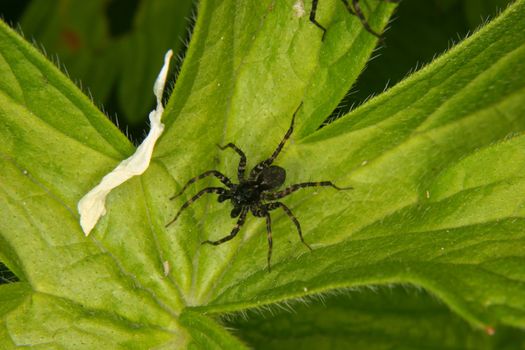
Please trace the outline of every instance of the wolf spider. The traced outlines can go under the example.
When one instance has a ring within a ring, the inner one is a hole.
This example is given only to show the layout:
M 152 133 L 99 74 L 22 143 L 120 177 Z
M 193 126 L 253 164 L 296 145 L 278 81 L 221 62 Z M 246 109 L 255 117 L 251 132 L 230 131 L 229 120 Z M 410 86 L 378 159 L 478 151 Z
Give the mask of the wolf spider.
M 214 176 L 228 188 L 218 187 L 208 187 L 203 189 L 183 204 L 175 216 L 166 226 L 170 225 L 178 219 L 183 210 L 205 194 L 214 193 L 218 195 L 218 202 L 231 201 L 233 208 L 230 214 L 231 218 L 238 218 L 237 222 L 230 234 L 216 241 L 206 240 L 200 244 L 207 244 L 218 245 L 226 242 L 235 237 L 245 222 L 246 217 L 249 211 L 256 217 L 265 217 L 266 221 L 267 237 L 269 245 L 267 259 L 268 272 L 271 272 L 272 238 L 270 211 L 281 208 L 295 225 L 302 243 L 311 251 L 312 249 L 304 240 L 300 224 L 290 209 L 283 203 L 275 200 L 282 198 L 302 188 L 309 187 L 330 187 L 340 190 L 352 189 L 352 187 L 340 188 L 330 181 L 310 182 L 305 182 L 291 185 L 285 189 L 277 190 L 285 182 L 286 172 L 284 168 L 272 164 L 281 151 L 285 143 L 293 132 L 294 122 L 297 113 L 302 105 L 302 102 L 294 113 L 292 119 L 291 124 L 283 139 L 269 158 L 257 164 L 250 172 L 248 177 L 245 176 L 246 154 L 234 144 L 230 143 L 223 146 L 217 145 L 222 150 L 230 148 L 238 154 L 240 158 L 237 170 L 238 184 L 233 183 L 230 179 L 217 170 L 209 170 L 189 180 L 176 195 L 172 196 L 170 200 L 177 198 L 193 183 L 208 176 Z
M 359 0 L 351 0 L 352 4 L 351 6 L 348 0 L 341 0 L 350 14 L 356 16 L 361 22 L 366 31 L 375 36 L 381 40 L 383 35 L 375 31 L 371 28 L 359 4 Z M 320 24 L 316 19 L 316 13 L 319 0 L 312 0 L 312 7 L 309 16 L 309 20 L 320 29 L 323 31 L 322 39 L 323 41 L 327 30 L 325 27 Z M 399 3 L 400 0 L 380 0 L 389 3 Z

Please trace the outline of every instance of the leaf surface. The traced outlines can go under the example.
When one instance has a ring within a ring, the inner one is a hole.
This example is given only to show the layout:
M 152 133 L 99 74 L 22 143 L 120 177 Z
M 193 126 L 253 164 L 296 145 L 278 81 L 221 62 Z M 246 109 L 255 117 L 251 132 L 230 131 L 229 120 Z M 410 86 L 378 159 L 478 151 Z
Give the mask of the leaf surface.
M 227 209 L 204 199 L 168 230 L 182 241 L 184 232 L 190 232 L 196 253 L 188 258 L 195 270 L 191 293 L 199 310 L 221 312 L 247 308 L 343 286 L 388 283 L 414 283 L 436 294 L 470 322 L 480 327 L 501 323 L 522 327 L 525 290 L 520 266 L 523 256 L 512 247 L 524 245 L 520 206 L 523 195 L 521 137 L 507 137 L 524 129 L 524 60 L 523 1 L 518 1 L 503 15 L 442 57 L 386 93 L 333 124 L 303 137 L 294 136 L 277 163 L 288 171 L 287 184 L 316 180 L 332 180 L 343 186 L 352 185 L 355 191 L 337 193 L 330 189 L 297 193 L 283 200 L 295 213 L 301 222 L 306 241 L 315 248 L 310 254 L 300 242 L 291 223 L 283 213 L 275 213 L 273 223 L 274 248 L 273 255 L 274 270 L 269 275 L 265 270 L 266 238 L 263 220 L 249 219 L 241 236 L 219 247 L 199 246 L 200 241 L 224 237 L 235 223 L 227 217 Z M 237 102 L 236 85 L 243 84 L 243 70 L 250 70 L 250 60 L 244 60 L 245 68 L 240 68 L 225 117 L 221 117 L 226 98 L 214 103 L 210 96 L 200 95 L 214 111 L 204 118 L 179 109 L 177 123 L 167 132 L 179 135 L 177 141 L 161 145 L 157 157 L 180 183 L 206 170 L 216 168 L 234 177 L 237 155 L 213 151 L 214 143 L 234 142 L 247 152 L 250 166 L 269 155 L 286 130 L 294 108 L 293 104 L 274 117 L 266 115 L 277 108 L 275 101 L 270 105 L 259 105 L 256 119 L 249 110 L 255 101 Z M 515 172 L 486 160 L 487 154 L 497 154 L 508 163 L 516 164 Z M 483 174 L 484 182 L 472 186 L 462 180 L 476 178 L 475 174 Z M 268 123 L 276 124 L 279 114 L 279 132 L 269 133 Z M 207 86 L 215 90 L 228 88 L 208 81 Z M 309 120 L 298 117 L 298 130 Z M 220 118 L 227 120 L 223 136 Z M 196 106 L 190 100 L 185 101 L 184 107 Z M 183 198 L 172 209 L 173 214 L 183 202 Z M 293 90 L 289 90 L 286 101 L 292 100 Z M 205 138 L 198 145 L 190 140 Z M 218 165 L 213 159 L 227 159 Z M 170 107 L 179 107 L 175 98 Z
M 277 349 L 290 348 L 313 349 L 399 349 L 412 350 L 425 349 L 506 350 L 521 349 L 525 347 L 525 336 L 522 331 L 506 328 L 498 329 L 494 334 L 488 329 L 483 333 L 470 327 L 466 322 L 452 313 L 434 298 L 423 291 L 399 287 L 382 288 L 341 291 L 335 295 L 322 295 L 312 300 L 307 299 L 300 303 L 283 304 L 264 312 L 250 312 L 246 315 L 225 321 L 228 327 L 232 327 L 237 335 L 246 341 L 253 349 Z
M 145 123 L 148 112 L 154 107 L 154 99 L 151 93 L 151 88 L 160 67 L 164 53 L 171 48 L 177 54 L 183 46 L 187 20 L 192 4 L 189 0 L 170 1 L 166 0 L 149 1 L 145 0 L 137 1 L 136 7 L 131 3 L 121 3 L 104 0 L 88 1 L 79 3 L 61 0 L 36 0 L 31 2 L 22 19 L 21 25 L 25 33 L 44 45 L 50 54 L 57 57 L 67 68 L 73 80 L 77 81 L 88 89 L 97 103 L 107 102 L 106 107 L 121 112 L 118 117 L 132 126 Z M 115 101 L 110 100 L 112 93 L 116 95 L 120 106 L 114 105 Z M 117 92 L 111 90 L 116 86 Z
M 308 21 L 308 8 L 302 16 L 292 9 L 296 1 L 237 2 L 208 0 L 200 3 L 198 20 L 188 54 L 164 116 L 167 126 L 148 171 L 117 188 L 108 198 L 108 212 L 88 239 L 82 236 L 75 207 L 79 198 L 134 149 L 121 133 L 57 70 L 4 25 L 0 26 L 0 70 L 7 79 L 0 81 L 0 138 L 8 141 L 0 145 L 0 258 L 29 290 L 2 316 L 4 333 L 14 345 L 66 346 L 74 341 L 100 348 L 104 338 L 117 348 L 142 347 L 245 347 L 203 314 L 237 311 L 338 288 L 374 284 L 413 283 L 436 295 L 467 321 L 480 328 L 525 325 L 525 276 L 523 268 L 523 213 L 524 181 L 522 176 L 525 118 L 525 1 L 519 0 L 500 17 L 423 70 L 333 124 L 317 130 L 362 69 L 375 44 L 375 38 L 364 31 L 358 19 L 345 12 L 339 0 L 321 2 L 318 19 L 329 29 L 323 43 L 319 29 Z M 286 185 L 303 181 L 331 180 L 342 186 L 354 186 L 354 191 L 304 190 L 282 200 L 300 220 L 305 239 L 315 250 L 311 253 L 302 245 L 289 218 L 282 213 L 273 212 L 273 272 L 266 272 L 267 243 L 264 220 L 250 217 L 240 234 L 232 241 L 217 247 L 200 245 L 201 241 L 227 236 L 234 224 L 228 203 L 219 204 L 210 196 L 194 203 L 173 226 L 164 227 L 187 198 L 212 181 L 204 181 L 173 202 L 168 199 L 190 178 L 214 167 L 235 179 L 238 156 L 215 146 L 233 141 L 247 153 L 249 168 L 267 157 L 281 140 L 300 101 L 305 102 L 297 117 L 296 131 L 275 164 L 287 169 Z M 366 13 L 375 29 L 385 25 L 394 5 L 367 1 Z M 51 317 L 57 321 L 48 326 L 43 320 Z M 81 319 L 80 327 L 70 326 Z

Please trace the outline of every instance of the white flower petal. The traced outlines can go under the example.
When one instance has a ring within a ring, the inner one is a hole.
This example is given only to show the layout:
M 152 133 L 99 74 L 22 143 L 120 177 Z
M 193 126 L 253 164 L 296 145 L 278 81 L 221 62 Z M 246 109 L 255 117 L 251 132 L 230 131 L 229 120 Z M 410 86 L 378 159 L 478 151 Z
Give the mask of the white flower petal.
M 173 53 L 170 49 L 165 55 L 164 60 L 164 64 L 155 82 L 153 90 L 157 100 L 157 104 L 156 109 L 149 113 L 149 118 L 151 126 L 150 132 L 132 156 L 124 160 L 112 171 L 103 177 L 100 183 L 85 195 L 78 203 L 78 209 L 80 216 L 80 224 L 87 237 L 100 218 L 106 213 L 105 204 L 105 200 L 110 191 L 129 179 L 134 176 L 142 174 L 148 167 L 150 162 L 153 150 L 157 140 L 163 132 L 164 128 L 161 119 L 164 109 L 162 102 L 162 96 L 164 89 L 170 61 Z

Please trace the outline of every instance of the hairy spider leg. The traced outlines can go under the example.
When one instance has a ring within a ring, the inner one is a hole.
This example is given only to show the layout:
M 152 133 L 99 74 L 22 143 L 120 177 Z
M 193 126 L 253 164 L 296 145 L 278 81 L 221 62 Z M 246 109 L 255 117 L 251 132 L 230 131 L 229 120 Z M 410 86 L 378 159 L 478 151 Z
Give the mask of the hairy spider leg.
M 220 195 L 224 194 L 228 191 L 226 189 L 218 187 L 207 187 L 209 188 L 205 188 L 200 191 L 190 199 L 183 204 L 175 216 L 169 223 L 164 226 L 167 227 L 176 221 L 184 209 L 185 209 L 198 199 L 205 194 L 210 193 L 215 193 Z
M 310 22 L 311 22 L 321 30 L 322 30 L 323 34 L 322 35 L 322 40 L 323 42 L 325 37 L 326 31 L 327 31 L 325 27 L 320 24 L 316 19 L 316 13 L 318 4 L 318 0 L 312 0 L 312 5 L 309 17 Z
M 178 197 L 183 194 L 183 193 L 189 186 L 195 182 L 208 176 L 213 176 L 219 179 L 223 184 L 229 188 L 231 188 L 233 185 L 230 179 L 223 174 L 216 170 L 209 170 L 189 180 L 178 193 L 171 197 L 170 196 L 170 200 L 172 200 Z
M 273 202 L 265 205 L 266 210 L 268 211 L 275 210 L 275 209 L 282 208 L 284 212 L 285 212 L 295 225 L 297 229 L 301 242 L 311 251 L 313 250 L 312 249 L 309 244 L 306 243 L 303 237 L 301 227 L 299 222 L 290 209 L 284 204 L 280 202 Z
M 254 180 L 260 173 L 264 169 L 270 166 L 279 154 L 281 151 L 284 145 L 291 135 L 294 129 L 294 124 L 295 118 L 297 114 L 303 103 L 302 101 L 293 114 L 291 124 L 288 130 L 283 138 L 271 156 L 271 157 L 261 162 L 254 167 L 250 173 L 250 180 Z
M 240 230 L 244 223 L 248 212 L 249 207 L 243 207 L 242 212 L 241 210 L 240 216 L 236 224 L 232 230 L 230 234 L 216 241 L 207 240 L 200 243 L 203 244 L 219 245 L 230 240 L 234 238 Z
M 263 193 L 262 199 L 267 200 L 273 200 L 285 197 L 294 192 L 302 188 L 309 187 L 332 187 L 338 190 L 345 190 L 354 189 L 351 187 L 339 187 L 334 184 L 330 181 L 323 181 L 319 182 L 308 182 L 296 184 L 290 186 L 280 191 L 269 193 Z
M 382 35 L 371 28 L 359 4 L 359 0 L 352 0 L 352 7 L 347 0 L 341 0 L 350 14 L 356 16 L 361 22 L 366 31 L 375 36 L 381 40 L 383 39 Z M 316 19 L 315 20 L 316 15 L 317 7 L 318 0 L 312 0 L 312 7 L 310 13 L 310 22 L 311 22 L 323 31 L 322 38 L 323 41 L 326 33 L 326 28 L 318 23 Z M 380 0 L 389 3 L 399 3 L 400 0 Z
M 354 8 L 351 8 L 348 2 L 348 0 L 342 0 L 349 13 L 357 17 L 361 22 L 364 28 L 370 33 L 380 39 L 382 39 L 382 38 L 381 34 L 380 34 L 371 28 L 363 13 L 358 0 L 352 0 L 352 7 Z
M 267 234 L 268 246 L 267 264 L 269 274 L 271 271 L 271 261 L 273 242 L 272 238 L 271 223 L 271 218 L 270 214 L 267 210 L 265 213 L 266 221 Z
M 244 174 L 246 166 L 246 156 L 244 152 L 234 144 L 232 143 L 228 143 L 228 144 L 224 146 L 216 145 L 220 148 L 218 149 L 224 150 L 227 148 L 232 148 L 240 157 L 240 159 L 238 167 L 238 179 L 241 183 L 244 179 Z
M 364 15 L 364 14 L 359 4 L 359 0 L 352 0 L 352 7 L 349 5 L 348 0 L 342 0 L 349 13 L 357 17 L 361 22 L 363 26 L 367 31 L 381 40 L 383 40 L 383 35 L 373 30 L 370 26 Z M 400 0 L 382 0 L 383 2 L 392 3 L 399 3 Z

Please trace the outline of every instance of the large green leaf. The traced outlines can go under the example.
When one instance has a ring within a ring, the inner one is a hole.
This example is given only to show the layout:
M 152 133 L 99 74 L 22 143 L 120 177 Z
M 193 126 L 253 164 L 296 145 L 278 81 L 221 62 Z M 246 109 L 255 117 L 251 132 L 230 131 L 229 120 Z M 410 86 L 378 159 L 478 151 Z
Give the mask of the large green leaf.
M 185 287 L 201 311 L 231 311 L 342 286 L 378 283 L 409 282 L 424 286 L 445 300 L 453 309 L 478 327 L 501 322 L 523 327 L 525 286 L 514 268 L 522 256 L 512 248 L 522 242 L 522 223 L 519 218 L 519 199 L 523 194 L 520 167 L 501 178 L 490 178 L 488 170 L 496 165 L 484 159 L 493 152 L 509 162 L 521 164 L 520 137 L 504 142 L 508 135 L 525 128 L 524 109 L 524 4 L 520 1 L 497 20 L 422 71 L 340 121 L 303 138 L 295 137 L 279 161 L 288 171 L 288 183 L 330 179 L 356 188 L 352 193 L 326 189 L 313 196 L 310 190 L 284 200 L 296 213 L 304 226 L 306 240 L 316 248 L 310 255 L 300 243 L 289 220 L 282 214 L 274 219 L 274 273 L 264 272 L 266 248 L 264 223 L 257 219 L 248 221 L 242 237 L 217 248 L 198 245 L 201 240 L 218 238 L 229 232 L 233 223 L 220 205 L 197 206 L 170 229 L 178 243 L 171 249 L 186 253 L 186 269 L 195 276 Z M 235 155 L 214 150 L 214 143 L 234 141 L 247 152 L 252 165 L 270 153 L 284 133 L 294 109 L 303 98 L 303 85 L 291 89 L 300 73 L 278 78 L 246 73 L 269 61 L 245 58 L 240 69 L 223 57 L 221 66 L 212 66 L 198 44 L 203 36 L 228 48 L 228 39 L 212 20 L 213 33 L 198 31 L 189 57 L 199 56 L 200 66 L 188 64 L 178 87 L 183 90 L 187 79 L 201 94 L 182 99 L 177 93 L 167 111 L 179 116 L 159 147 L 157 158 L 180 183 L 208 168 L 216 168 L 234 175 Z M 475 185 L 451 182 L 456 172 L 471 180 L 474 174 L 482 173 L 485 182 Z M 201 17 L 213 12 L 220 18 L 227 16 L 228 7 L 223 7 L 201 11 Z M 312 119 L 298 118 L 298 128 L 303 131 Z M 247 90 L 256 91 L 256 101 L 243 98 Z M 229 87 L 222 79 L 234 73 L 236 78 Z M 265 46 L 271 53 L 258 52 L 257 57 L 268 57 L 275 49 Z M 250 30 L 243 30 L 235 48 L 243 48 L 242 35 Z M 215 165 L 215 157 L 228 160 L 222 165 Z M 182 203 L 180 199 L 170 209 L 174 213 Z M 479 257 L 480 247 L 486 245 L 487 253 Z M 273 24 L 258 30 L 272 30 L 279 26 Z M 292 44 L 282 43 L 291 53 L 290 45 L 301 42 L 297 39 Z M 199 79 L 201 74 L 217 80 Z M 499 175 L 500 166 L 492 172 Z M 497 187 L 493 181 L 504 181 Z
M 35 39 L 45 47 L 46 52 L 57 59 L 64 65 L 74 81 L 78 81 L 92 93 L 95 100 L 100 102 L 105 101 L 110 93 L 117 75 L 118 59 L 119 53 L 115 48 L 114 39 L 110 36 L 109 25 L 105 12 L 108 4 L 108 0 L 82 1 L 44 0 L 35 0 L 30 2 L 21 20 L 21 27 L 27 36 Z
M 444 305 L 422 291 L 398 287 L 394 288 L 377 288 L 361 290 L 343 290 L 334 295 L 321 296 L 313 300 L 304 300 L 298 303 L 279 305 L 266 312 L 252 312 L 226 320 L 226 325 L 255 349 L 286 349 L 290 348 L 311 349 L 399 349 L 408 350 L 433 349 L 512 350 L 525 348 L 525 334 L 518 330 L 503 328 L 492 334 L 492 330 L 482 333 L 470 327 L 466 322 L 450 312 Z
M 66 66 L 73 79 L 89 89 L 97 103 L 107 102 L 114 86 L 118 87 L 116 95 L 119 101 L 118 110 L 124 112 L 118 117 L 127 121 L 130 126 L 144 123 L 148 111 L 152 109 L 154 99 L 150 93 L 164 53 L 170 48 L 178 52 L 183 46 L 183 39 L 186 35 L 185 30 L 187 20 L 192 4 L 191 0 L 159 0 L 153 1 L 145 0 L 139 1 L 135 14 L 125 12 L 125 8 L 133 8 L 132 4 L 126 2 L 119 4 L 107 0 L 85 1 L 50 0 L 35 0 L 30 3 L 21 21 L 21 25 L 26 35 L 34 38 L 44 45 L 49 54 L 54 55 Z M 132 28 L 122 28 L 125 21 L 133 22 Z M 110 27 L 118 28 L 118 33 L 113 33 Z M 114 101 L 110 101 L 110 108 L 115 109 Z
M 181 347 L 185 346 L 243 348 L 242 344 L 202 313 L 232 312 L 342 287 L 390 283 L 412 283 L 429 290 L 474 326 L 498 331 L 501 325 L 525 327 L 525 272 L 523 268 L 523 197 L 525 189 L 521 171 L 525 165 L 525 138 L 518 135 L 525 127 L 525 1 L 520 0 L 485 28 L 412 77 L 333 124 L 316 130 L 354 81 L 377 42 L 336 0 L 319 2 L 318 20 L 329 29 L 324 42 L 318 29 L 308 21 L 309 1 L 303 17 L 293 10 L 294 1 L 237 2 L 208 0 L 200 2 L 198 19 L 188 54 L 165 114 L 167 127 L 148 172 L 123 184 L 108 197 L 108 212 L 88 239 L 81 234 L 75 207 L 79 198 L 133 149 L 128 142 L 86 98 L 39 54 L 4 25 L 0 25 L 0 138 L 5 141 L 0 146 L 0 258 L 23 282 L 0 287 L 0 294 L 14 295 L 0 300 L 1 324 L 6 346 L 35 345 L 73 348 L 103 346 L 105 340 L 113 348 Z M 306 240 L 315 250 L 311 253 L 301 244 L 292 224 L 282 212 L 273 214 L 274 253 L 272 273 L 266 272 L 266 237 L 264 220 L 250 217 L 238 238 L 218 247 L 200 245 L 200 241 L 226 236 L 235 222 L 229 218 L 230 205 L 207 198 L 196 203 L 170 228 L 164 227 L 185 200 L 201 187 L 193 186 L 185 196 L 171 202 L 167 199 L 189 178 L 214 167 L 233 177 L 238 159 L 233 152 L 220 152 L 214 144 L 233 141 L 247 153 L 249 166 L 269 156 L 290 124 L 291 115 L 302 100 L 304 105 L 297 117 L 297 129 L 276 163 L 288 170 L 287 184 L 324 179 L 355 187 L 355 191 L 303 190 L 283 200 L 300 219 Z M 372 1 L 362 4 L 374 29 L 384 25 L 395 5 Z

